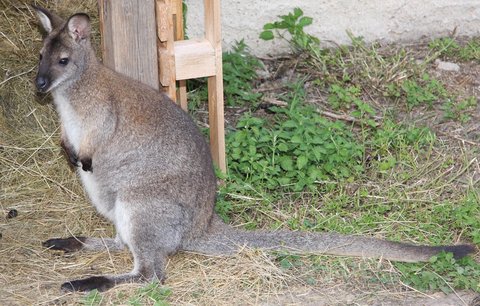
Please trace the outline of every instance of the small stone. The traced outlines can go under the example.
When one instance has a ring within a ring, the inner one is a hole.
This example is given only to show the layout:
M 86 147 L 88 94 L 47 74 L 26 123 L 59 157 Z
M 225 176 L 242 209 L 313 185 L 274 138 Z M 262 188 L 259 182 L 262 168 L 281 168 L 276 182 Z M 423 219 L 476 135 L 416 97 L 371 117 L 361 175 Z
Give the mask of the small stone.
M 458 64 L 450 62 L 445 62 L 438 59 L 436 61 L 435 59 L 436 68 L 440 70 L 449 71 L 453 71 L 458 72 L 460 71 L 460 67 Z
M 7 214 L 7 218 L 9 219 L 14 218 L 18 216 L 18 211 L 15 209 L 11 209 Z

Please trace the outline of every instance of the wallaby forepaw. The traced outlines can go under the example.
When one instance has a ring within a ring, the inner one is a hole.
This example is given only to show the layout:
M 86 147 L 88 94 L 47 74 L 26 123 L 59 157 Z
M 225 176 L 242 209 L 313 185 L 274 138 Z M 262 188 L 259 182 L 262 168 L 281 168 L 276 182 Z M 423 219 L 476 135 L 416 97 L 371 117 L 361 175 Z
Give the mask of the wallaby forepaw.
M 83 158 L 79 161 L 81 162 L 83 171 L 88 171 L 92 172 L 93 171 L 92 166 L 92 159 L 90 158 Z
M 115 282 L 111 279 L 101 276 L 94 276 L 83 279 L 77 280 L 73 280 L 65 283 L 61 285 L 61 290 L 69 292 L 78 291 L 84 292 L 93 290 L 97 289 L 99 291 L 105 291 L 115 286 Z
M 58 238 L 50 239 L 42 243 L 42 247 L 43 246 L 52 250 L 59 250 L 63 251 L 67 253 L 69 252 L 73 252 L 81 250 L 83 248 L 86 237 L 70 237 L 68 238 Z

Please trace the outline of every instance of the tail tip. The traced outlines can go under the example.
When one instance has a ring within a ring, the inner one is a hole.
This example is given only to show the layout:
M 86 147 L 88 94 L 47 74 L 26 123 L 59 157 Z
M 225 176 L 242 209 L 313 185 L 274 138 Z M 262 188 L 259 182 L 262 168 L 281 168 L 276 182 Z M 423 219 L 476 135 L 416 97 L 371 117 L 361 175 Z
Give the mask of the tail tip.
M 459 245 L 445 246 L 441 248 L 441 251 L 450 252 L 452 253 L 455 259 L 460 259 L 467 256 L 472 253 L 476 252 L 476 248 L 472 245 L 465 244 L 463 245 Z

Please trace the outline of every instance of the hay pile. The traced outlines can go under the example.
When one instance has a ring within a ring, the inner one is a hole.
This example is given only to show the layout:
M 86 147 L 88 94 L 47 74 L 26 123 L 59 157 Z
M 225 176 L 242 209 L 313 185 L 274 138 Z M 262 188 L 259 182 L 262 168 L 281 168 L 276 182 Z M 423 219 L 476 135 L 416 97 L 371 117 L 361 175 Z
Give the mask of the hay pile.
M 60 284 L 67 280 L 89 274 L 116 273 L 131 270 L 132 264 L 130 253 L 112 254 L 106 252 L 95 254 L 82 253 L 65 255 L 46 250 L 40 246 L 42 241 L 54 237 L 78 235 L 109 237 L 114 235 L 112 226 L 99 217 L 86 199 L 77 178 L 67 165 L 59 146 L 58 118 L 48 96 L 41 97 L 37 95 L 33 84 L 41 42 L 35 14 L 27 1 L 0 0 L 2 15 L 0 19 L 0 118 L 0 234 L 0 305 L 69 304 L 76 304 L 83 298 L 82 294 L 65 294 L 59 291 Z M 174 258 L 168 269 L 169 279 L 166 284 L 174 293 L 169 299 L 175 304 L 221 304 L 233 301 L 240 304 L 253 302 L 257 296 L 274 293 L 285 285 L 287 276 L 266 257 L 261 253 L 247 251 L 236 257 L 221 260 L 191 255 L 181 255 Z M 96 0 L 54 1 L 35 1 L 35 4 L 49 8 L 65 16 L 78 11 L 88 12 L 93 18 L 93 28 L 98 30 Z M 118 298 L 120 292 L 128 299 L 140 285 L 124 285 L 107 293 L 103 298 L 106 305 Z M 16 209 L 18 216 L 7 219 L 8 212 Z M 98 32 L 94 32 L 95 40 L 98 44 Z

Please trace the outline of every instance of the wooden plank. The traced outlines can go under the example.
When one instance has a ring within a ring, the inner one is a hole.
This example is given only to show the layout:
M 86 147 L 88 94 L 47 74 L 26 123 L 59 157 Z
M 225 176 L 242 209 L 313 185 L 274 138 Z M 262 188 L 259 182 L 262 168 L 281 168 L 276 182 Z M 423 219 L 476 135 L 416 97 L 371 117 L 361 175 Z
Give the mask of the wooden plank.
M 152 65 L 157 59 L 156 33 L 155 18 L 154 1 L 134 0 L 99 0 L 101 26 L 104 63 L 109 67 L 121 73 L 136 79 L 157 89 L 159 88 L 158 71 L 158 65 Z
M 174 13 L 175 33 L 175 41 L 184 40 L 184 31 L 183 8 L 183 0 L 175 0 L 174 10 L 173 15 Z M 177 83 L 177 101 L 185 111 L 188 111 L 187 96 L 186 80 L 178 80 Z
M 175 68 L 174 43 L 172 5 L 173 5 L 172 0 L 156 0 L 155 5 L 157 29 L 158 36 L 157 47 L 159 74 L 159 79 L 161 88 L 172 100 L 176 102 L 176 79 Z
M 215 55 L 213 47 L 209 41 L 205 39 L 192 39 L 188 40 L 178 41 L 174 44 L 176 79 L 179 80 L 183 80 L 195 78 L 211 76 L 215 75 L 216 69 Z
M 211 44 L 214 50 L 214 66 L 215 71 L 214 76 L 208 78 L 209 113 L 210 137 L 210 143 L 213 159 L 221 171 L 226 172 L 227 168 L 226 164 L 225 149 L 224 120 L 223 76 L 222 63 L 221 19 L 220 18 L 220 0 L 204 0 L 205 12 L 205 37 Z

